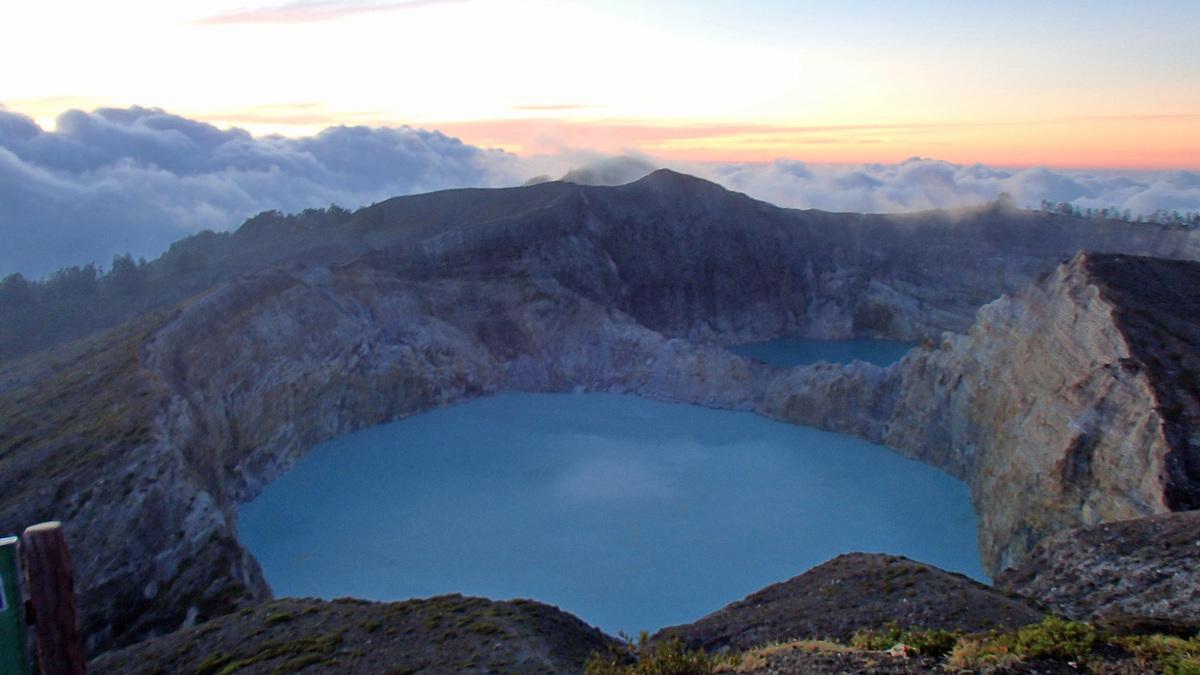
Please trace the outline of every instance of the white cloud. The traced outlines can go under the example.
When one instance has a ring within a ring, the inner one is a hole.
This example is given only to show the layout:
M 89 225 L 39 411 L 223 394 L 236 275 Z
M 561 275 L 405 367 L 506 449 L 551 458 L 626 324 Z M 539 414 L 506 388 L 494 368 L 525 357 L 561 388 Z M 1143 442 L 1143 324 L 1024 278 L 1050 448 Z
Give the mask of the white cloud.
M 635 153 L 613 158 L 582 150 L 563 150 L 555 155 L 523 157 L 470 145 L 438 132 L 402 127 L 334 127 L 306 138 L 255 137 L 240 129 L 225 130 L 153 109 L 138 108 L 64 112 L 54 132 L 43 131 L 28 117 L 0 109 L 0 277 L 14 271 L 38 277 L 66 265 L 107 262 L 116 254 L 154 257 L 177 239 L 203 229 L 230 230 L 255 213 L 271 209 L 289 212 L 336 203 L 350 209 L 398 195 L 455 187 L 519 185 L 535 175 L 568 176 L 579 182 L 617 183 L 636 179 L 661 162 Z M 1041 168 L 1014 170 L 952 164 L 936 160 L 914 159 L 895 165 L 810 165 L 788 159 L 766 164 L 669 164 L 672 168 L 706 177 L 755 197 L 784 206 L 845 211 L 891 212 L 979 204 L 1008 191 L 1020 205 L 1035 206 L 1043 199 L 1074 202 L 1084 207 L 1117 207 L 1145 214 L 1157 209 L 1200 210 L 1200 174 L 1185 171 L 1165 172 L 1058 171 Z
M 239 129 L 225 130 L 148 108 L 64 112 L 55 132 L 45 132 L 25 116 L 0 110 L 0 240 L 0 276 L 15 271 L 38 277 L 65 265 L 107 261 L 119 253 L 154 257 L 177 239 L 202 229 L 228 230 L 259 211 L 277 209 L 288 212 L 335 203 L 353 208 L 398 195 L 453 187 L 510 185 L 528 177 L 515 156 L 471 146 L 437 132 L 407 128 L 334 127 L 308 138 L 254 137 Z
M 1119 207 L 1137 213 L 1150 213 L 1157 209 L 1200 210 L 1200 174 L 1184 171 L 1159 172 L 1077 171 L 1053 170 L 1044 168 L 1002 169 L 979 165 L 958 165 L 938 160 L 915 158 L 893 165 L 808 165 L 786 159 L 764 165 L 728 164 L 696 167 L 701 173 L 727 187 L 782 206 L 842 211 L 892 212 L 973 205 L 994 199 L 1002 192 L 1008 192 L 1019 205 L 1037 207 L 1043 199 L 1072 202 L 1084 208 Z

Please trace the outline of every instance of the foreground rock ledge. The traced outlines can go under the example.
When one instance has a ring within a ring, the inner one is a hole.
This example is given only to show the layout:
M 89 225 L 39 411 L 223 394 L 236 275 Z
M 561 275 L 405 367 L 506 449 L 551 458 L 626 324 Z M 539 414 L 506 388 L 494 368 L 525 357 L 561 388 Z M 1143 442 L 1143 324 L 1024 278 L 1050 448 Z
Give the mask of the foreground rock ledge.
M 1042 541 L 1022 564 L 1001 574 L 996 580 L 997 587 L 1037 599 L 1057 612 L 1075 619 L 1091 621 L 1118 631 L 1165 630 L 1188 633 L 1200 629 L 1200 510 L 1135 520 L 1107 523 L 1094 527 L 1063 532 Z
M 273 601 L 122 650 L 112 651 L 91 662 L 90 673 L 121 675 L 164 673 L 272 672 L 375 673 L 446 672 L 486 672 L 559 673 L 580 672 L 591 653 L 607 651 L 616 641 L 568 614 L 538 602 L 519 600 L 503 602 L 452 595 L 395 603 L 374 603 L 349 599 L 327 602 L 308 599 L 284 599 Z
M 859 630 L 882 629 L 891 624 L 907 627 L 982 632 L 999 628 L 1012 628 L 1038 622 L 1045 614 L 1036 604 L 1020 596 L 1004 594 L 964 576 L 898 556 L 856 553 L 840 556 L 787 581 L 770 586 L 690 624 L 665 628 L 654 635 L 654 641 L 679 638 L 690 648 L 714 652 L 732 650 L 740 651 L 767 644 L 803 638 L 847 640 Z
M 306 672 L 581 672 L 591 653 L 606 654 L 620 643 L 568 613 L 530 600 L 501 602 L 455 595 L 395 603 L 377 603 L 348 599 L 332 601 L 285 599 L 273 601 L 101 656 L 90 664 L 96 673 L 208 673 L 238 666 L 237 672 L 289 672 L 304 667 Z M 847 639 L 857 630 L 882 628 L 893 623 L 904 626 L 969 631 L 1017 627 L 1042 620 L 1044 613 L 1028 600 L 1006 595 L 963 576 L 897 556 L 858 553 L 842 555 L 784 583 L 772 585 L 691 624 L 664 629 L 652 641 L 679 637 L 690 647 L 710 651 L 743 650 L 800 637 Z

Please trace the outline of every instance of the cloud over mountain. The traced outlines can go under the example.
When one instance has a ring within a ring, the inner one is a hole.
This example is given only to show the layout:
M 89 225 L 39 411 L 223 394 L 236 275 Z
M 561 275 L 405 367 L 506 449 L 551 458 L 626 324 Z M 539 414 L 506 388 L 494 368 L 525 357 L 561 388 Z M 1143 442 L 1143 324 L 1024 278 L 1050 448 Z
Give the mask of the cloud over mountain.
M 15 271 L 41 276 L 63 265 L 108 261 L 115 254 L 156 255 L 174 240 L 202 229 L 229 229 L 256 212 L 272 209 L 287 211 L 337 204 L 353 208 L 396 195 L 454 187 L 512 184 L 526 178 L 513 155 L 468 145 L 437 132 L 407 128 L 333 127 L 307 138 L 255 137 L 239 129 L 226 130 L 153 109 L 132 108 L 63 113 L 54 132 L 43 131 L 28 117 L 0 109 L 0 236 L 7 245 L 0 247 L 0 275 Z
M 334 203 L 351 209 L 398 195 L 455 187 L 517 185 L 538 174 L 606 184 L 632 181 L 661 163 L 638 154 L 609 158 L 582 150 L 565 150 L 555 155 L 524 157 L 473 146 L 441 133 L 405 127 L 332 127 L 307 138 L 255 137 L 240 129 L 223 129 L 158 110 L 139 108 L 63 112 L 54 131 L 42 130 L 31 118 L 0 108 L 0 256 L 0 277 L 16 271 L 39 277 L 68 264 L 106 263 L 116 254 L 154 257 L 177 239 L 203 229 L 230 230 L 255 213 L 272 209 L 290 212 Z M 1117 207 L 1144 214 L 1159 209 L 1200 210 L 1200 174 L 1186 171 L 1158 172 L 1055 171 L 1042 168 L 1015 170 L 915 158 L 895 165 L 812 165 L 784 159 L 767 164 L 668 164 L 673 168 L 710 178 L 730 188 L 785 206 L 852 211 L 899 211 L 978 204 L 1008 191 L 1018 204 L 1035 206 L 1043 199 L 1074 202 L 1084 207 Z

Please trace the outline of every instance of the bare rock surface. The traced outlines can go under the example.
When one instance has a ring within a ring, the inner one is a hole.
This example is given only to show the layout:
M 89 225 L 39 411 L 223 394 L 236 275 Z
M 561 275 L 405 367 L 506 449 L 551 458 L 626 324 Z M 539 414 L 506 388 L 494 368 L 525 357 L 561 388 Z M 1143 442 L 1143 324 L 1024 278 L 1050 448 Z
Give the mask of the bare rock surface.
M 1111 523 L 1061 532 L 1040 542 L 1025 561 L 997 577 L 997 587 L 1037 599 L 1055 611 L 1075 619 L 1093 621 L 1119 631 L 1143 632 L 1154 629 L 1187 633 L 1200 629 L 1200 510 Z
M 797 639 L 829 639 L 845 642 L 858 630 L 884 629 L 892 623 L 906 629 L 939 629 L 981 632 L 999 628 L 1012 628 L 1040 621 L 1045 613 L 1029 600 L 1000 592 L 964 576 L 898 556 L 856 553 L 840 556 L 787 581 L 767 587 L 690 624 L 665 628 L 654 635 L 654 640 L 679 638 L 690 648 L 708 651 L 740 650 Z

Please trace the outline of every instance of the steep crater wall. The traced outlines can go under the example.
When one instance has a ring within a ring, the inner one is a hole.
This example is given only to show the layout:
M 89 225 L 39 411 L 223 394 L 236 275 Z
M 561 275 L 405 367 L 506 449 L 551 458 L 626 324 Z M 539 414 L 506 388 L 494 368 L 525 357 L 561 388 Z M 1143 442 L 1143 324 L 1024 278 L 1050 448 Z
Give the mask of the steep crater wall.
M 982 308 L 971 330 L 916 349 L 889 370 L 861 364 L 834 374 L 799 369 L 771 383 L 762 410 L 778 418 L 826 427 L 872 439 L 960 476 L 970 485 L 980 519 L 980 544 L 986 567 L 994 573 L 1021 562 L 1040 539 L 1060 530 L 1200 507 L 1195 496 L 1200 484 L 1198 390 L 1193 386 L 1200 343 L 1192 290 L 1200 280 L 1200 263 L 1131 257 L 1080 254 L 1013 298 L 1006 296 Z
M 1194 256 L 1190 235 L 1114 223 L 1045 223 L 1041 216 L 992 208 L 957 214 L 893 217 L 787 211 L 666 171 L 634 184 L 613 189 L 558 185 L 528 190 L 470 191 L 392 200 L 365 210 L 349 225 L 355 238 L 378 249 L 353 262 L 308 261 L 245 275 L 160 313 L 4 368 L 0 376 L 0 483 L 17 487 L 0 502 L 0 527 L 9 532 L 41 519 L 64 519 L 74 545 L 89 646 L 96 651 L 205 619 L 268 596 L 260 571 L 236 540 L 234 510 L 315 443 L 362 427 L 498 390 L 626 392 L 689 403 L 749 410 L 883 442 L 967 479 L 981 514 L 981 548 L 993 571 L 1021 559 L 1036 540 L 1065 527 L 1190 507 L 1195 480 L 1195 398 L 1173 383 L 1198 369 L 1179 352 L 1197 347 L 1191 325 L 1142 300 L 1162 287 L 1192 289 L 1195 265 L 1121 258 L 1146 274 L 1122 277 L 1098 257 L 1078 257 L 1029 289 L 984 308 L 967 336 L 946 335 L 888 369 L 861 364 L 776 370 L 734 356 L 714 344 L 782 335 L 917 337 L 968 325 L 978 305 L 1052 267 L 1054 256 L 1084 244 Z

